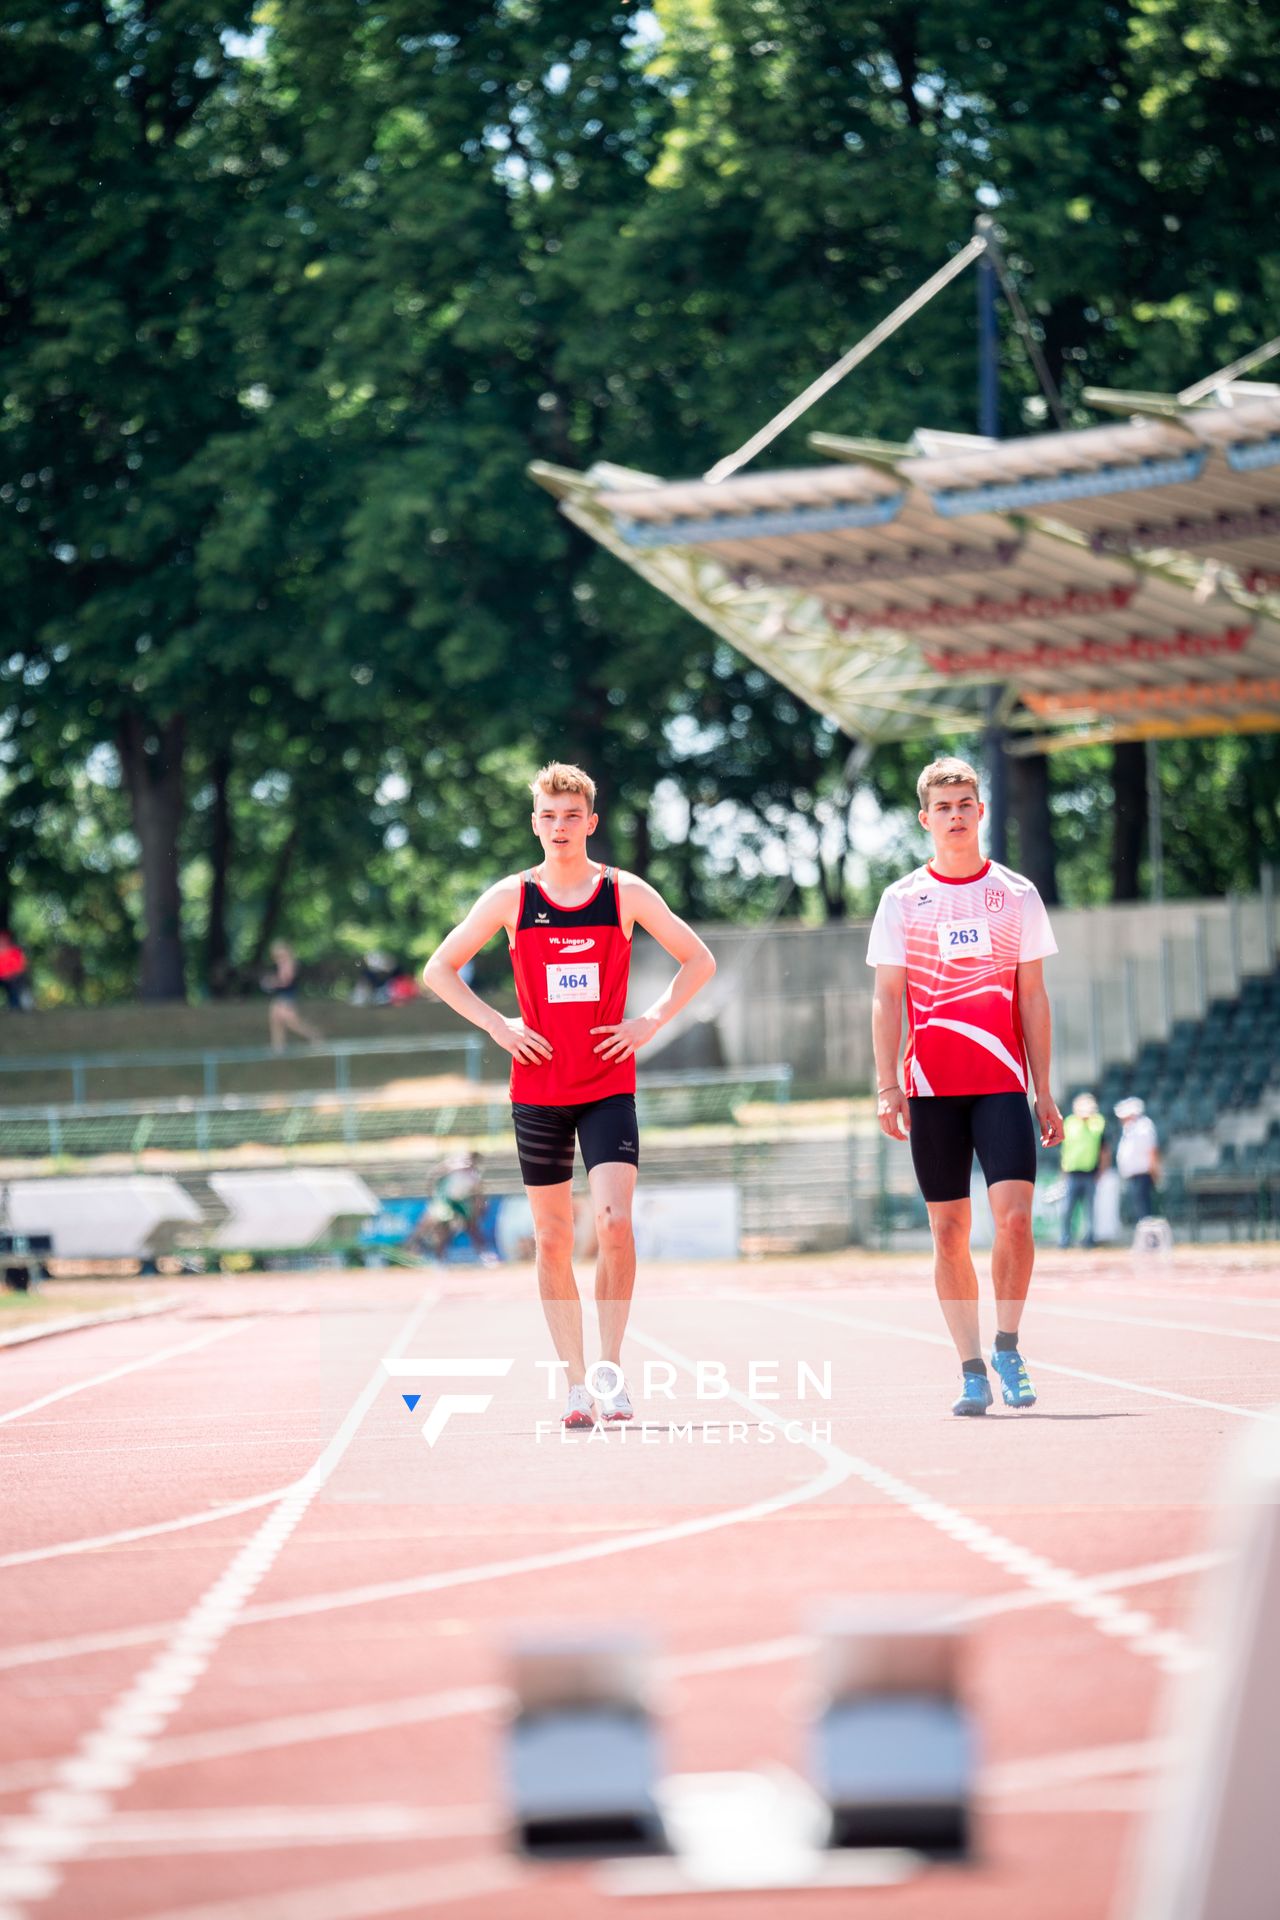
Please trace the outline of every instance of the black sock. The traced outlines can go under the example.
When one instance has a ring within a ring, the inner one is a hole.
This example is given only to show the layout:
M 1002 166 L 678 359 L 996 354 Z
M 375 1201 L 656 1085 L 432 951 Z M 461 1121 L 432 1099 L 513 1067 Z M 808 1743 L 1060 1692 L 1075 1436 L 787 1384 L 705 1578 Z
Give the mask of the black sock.
M 995 1341 L 995 1349 L 999 1352 L 1010 1352 L 1017 1351 L 1018 1345 L 1018 1337 L 1017 1333 L 998 1332 Z
M 987 1368 L 980 1356 L 962 1363 L 962 1372 L 967 1375 L 973 1374 L 985 1377 L 987 1373 Z

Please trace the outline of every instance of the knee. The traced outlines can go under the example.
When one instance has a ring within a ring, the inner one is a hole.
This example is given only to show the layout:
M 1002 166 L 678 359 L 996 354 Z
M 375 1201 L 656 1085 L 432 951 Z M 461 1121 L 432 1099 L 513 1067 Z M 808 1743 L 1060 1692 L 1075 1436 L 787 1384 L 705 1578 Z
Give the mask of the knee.
M 535 1235 L 537 1253 L 540 1258 L 557 1264 L 571 1261 L 574 1247 L 574 1230 L 571 1222 L 554 1221 L 543 1223 L 537 1227 Z
M 997 1234 L 1006 1241 L 1014 1243 L 1030 1244 L 1032 1236 L 1032 1209 L 1029 1201 L 1019 1201 L 1005 1204 L 998 1209 L 993 1209 L 994 1224 Z
M 596 1211 L 595 1220 L 598 1244 L 602 1251 L 621 1251 L 631 1244 L 632 1236 L 632 1225 L 629 1214 L 606 1204 Z
M 963 1254 L 968 1247 L 969 1235 L 969 1223 L 964 1217 L 946 1214 L 934 1214 L 931 1223 L 936 1251 L 945 1258 L 952 1259 Z

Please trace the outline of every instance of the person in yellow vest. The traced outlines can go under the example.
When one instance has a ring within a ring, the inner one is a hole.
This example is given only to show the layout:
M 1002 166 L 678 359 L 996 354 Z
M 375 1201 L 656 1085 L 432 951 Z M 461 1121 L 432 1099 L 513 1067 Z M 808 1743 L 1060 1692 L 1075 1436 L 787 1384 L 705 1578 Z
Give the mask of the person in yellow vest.
M 1094 1094 L 1086 1091 L 1077 1094 L 1065 1122 L 1060 1164 L 1067 1181 L 1061 1220 L 1059 1246 L 1065 1250 L 1072 1245 L 1073 1226 L 1076 1209 L 1082 1205 L 1084 1209 L 1084 1228 L 1081 1246 L 1087 1249 L 1094 1247 L 1094 1201 L 1098 1173 L 1103 1163 L 1105 1123 Z

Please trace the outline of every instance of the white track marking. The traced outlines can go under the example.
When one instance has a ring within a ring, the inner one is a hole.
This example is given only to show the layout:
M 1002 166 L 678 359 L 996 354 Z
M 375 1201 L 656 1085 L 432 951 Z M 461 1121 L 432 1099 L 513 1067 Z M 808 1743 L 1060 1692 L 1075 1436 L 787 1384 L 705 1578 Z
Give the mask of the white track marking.
M 1273 1422 L 1280 1417 L 1274 1410 L 1253 1408 L 1222 1402 L 1044 1360 L 1036 1355 L 1031 1370 L 1041 1373 L 1054 1373 L 1138 1394 L 1254 1420 Z M 771 1310 L 848 1327 L 852 1330 L 879 1333 L 954 1351 L 950 1337 L 861 1316 L 840 1314 L 774 1298 L 759 1302 Z
M 0 1425 L 9 1423 L 69 1397 L 207 1346 L 247 1327 L 250 1323 L 246 1318 L 178 1344 L 140 1357 L 97 1375 L 61 1387 L 34 1400 L 0 1414 Z
M 36 1796 L 26 1817 L 9 1818 L 0 1827 L 0 1899 L 42 1901 L 59 1888 L 65 1867 L 81 1859 L 113 1816 L 115 1797 L 129 1788 L 156 1739 L 201 1678 L 253 1592 L 265 1578 L 314 1499 L 337 1468 L 383 1386 L 385 1375 L 379 1363 L 321 1454 L 168 1637 L 167 1642 L 55 1772 L 53 1786 Z M 420 1300 L 392 1344 L 392 1352 L 408 1342 L 437 1296 L 433 1290 Z
M 94 1636 L 34 1643 L 0 1653 L 0 1671 L 156 1643 L 177 1624 L 171 1621 Z M 1117 1592 L 1207 1570 L 1221 1561 L 1221 1554 L 1206 1552 L 1098 1575 L 1081 1576 L 1081 1585 L 1102 1592 Z M 325 1737 L 331 1721 L 333 1734 L 373 1730 L 383 1722 L 376 1719 L 366 1728 L 359 1708 L 333 1714 L 303 1715 L 261 1725 L 298 1730 L 297 1735 L 282 1731 L 278 1744 L 290 1744 L 293 1738 Z M 240 1751 L 236 1728 L 163 1744 L 150 1764 L 168 1764 L 157 1755 L 175 1751 L 174 1765 Z M 974 1619 L 1056 1603 L 1052 1597 L 1023 1588 L 972 1602 L 965 1615 Z M 0 1793 L 43 1783 L 49 1770 L 40 1763 L 25 1763 L 0 1771 Z M 746 1663 L 751 1649 L 729 1649 L 711 1655 L 677 1656 L 671 1671 L 684 1671 L 681 1661 L 723 1660 L 727 1668 Z M 759 1659 L 782 1659 L 804 1648 L 808 1642 L 795 1638 L 759 1643 Z M 499 1699 L 494 1690 L 470 1689 L 462 1697 L 478 1701 L 457 1711 L 485 1710 Z M 370 1589 L 324 1596 L 327 1608 L 355 1605 Z M 416 1718 L 410 1701 L 390 1707 L 387 1725 L 400 1724 L 397 1716 L 403 1704 L 406 1725 Z M 285 1604 L 270 1611 L 270 1619 L 289 1619 L 295 1607 L 311 1607 L 311 1601 Z M 254 1624 L 265 1612 L 261 1609 L 243 1612 L 240 1624 Z M 415 1594 L 423 1589 L 420 1581 L 399 1583 Z M 456 1697 L 451 1694 L 420 1696 L 426 1702 Z M 492 1576 L 488 1566 L 469 1570 Z M 702 1671 L 701 1667 L 689 1665 L 688 1672 Z M 277 1745 L 275 1735 L 263 1744 Z M 619 1542 L 607 1543 L 617 1551 Z
M 155 1749 L 146 1764 L 146 1771 L 197 1764 L 331 1738 L 358 1737 L 374 1731 L 506 1709 L 512 1700 L 508 1689 L 494 1685 L 484 1685 L 382 1703 L 375 1709 L 356 1707 L 283 1717 L 279 1719 L 168 1740 Z
M 1125 1325 L 1132 1327 L 1184 1332 L 1247 1341 L 1280 1344 L 1280 1333 L 1246 1330 L 1209 1323 L 1189 1322 L 1057 1306 L 1037 1301 L 1036 1312 L 1079 1321 Z
M 500 1833 L 507 1823 L 493 1805 L 427 1807 L 357 1802 L 340 1805 L 257 1805 L 188 1809 L 118 1812 L 93 1844 L 92 1857 L 184 1855 L 322 1846 L 343 1846 L 435 1840 Z
M 360 1707 L 327 1710 L 241 1724 L 161 1741 L 142 1762 L 140 1771 L 144 1774 L 291 1747 L 310 1745 L 321 1740 L 360 1736 L 401 1727 L 507 1709 L 513 1698 L 503 1687 L 491 1685 L 445 1691 Z M 27 1760 L 0 1770 L 0 1793 L 30 1792 L 48 1784 L 54 1773 L 54 1763 Z
M 1218 1551 L 1207 1551 L 1104 1574 L 1086 1576 L 1084 1582 L 1092 1591 L 1099 1593 L 1124 1592 L 1206 1572 L 1221 1564 L 1226 1556 Z M 964 1609 L 964 1619 L 977 1620 L 1036 1607 L 1047 1603 L 1041 1595 L 1030 1592 L 1016 1592 L 974 1601 Z
M 11 1670 L 63 1659 L 73 1659 L 153 1645 L 162 1640 L 180 1624 L 176 1619 L 162 1622 L 36 1643 L 0 1651 L 0 1670 Z
M 162 1741 L 149 1752 L 140 1769 L 143 1774 L 247 1756 L 257 1752 L 369 1734 L 468 1715 L 503 1712 L 513 1703 L 509 1691 L 497 1685 L 481 1685 L 346 1708 L 330 1709 L 240 1724 Z M 804 1658 L 813 1651 L 813 1642 L 802 1634 L 666 1656 L 658 1666 L 668 1679 L 694 1678 Z M 1081 1586 L 1098 1593 L 1124 1592 L 1207 1571 L 1222 1562 L 1223 1554 L 1207 1552 L 1082 1577 Z M 966 1604 L 961 1617 L 972 1622 L 1057 1604 L 1055 1596 L 1021 1587 Z M 48 1784 L 53 1775 L 52 1763 L 27 1760 L 0 1769 L 0 1793 L 31 1791 Z
M 0 1570 L 83 1553 L 101 1551 L 241 1515 L 278 1501 L 291 1491 L 294 1483 L 284 1487 L 225 1505 L 169 1520 L 123 1530 L 116 1533 L 84 1538 L 42 1548 L 29 1549 L 0 1557 Z
M 148 1920 L 301 1920 L 378 1920 L 384 1915 L 408 1913 L 470 1899 L 529 1889 L 531 1873 L 516 1862 L 487 1856 L 479 1860 L 430 1869 L 289 1889 L 277 1894 L 238 1896 L 228 1901 L 170 1910 L 148 1916 Z
M 1173 1741 L 1143 1741 L 1072 1750 L 992 1765 L 981 1773 L 978 1790 L 983 1796 L 1003 1797 L 1096 1779 L 1146 1774 L 1165 1765 L 1177 1752 Z
M 801 1422 L 800 1443 L 831 1463 L 842 1462 L 849 1473 L 971 1552 L 1067 1608 L 1071 1614 L 1169 1671 L 1182 1671 L 1196 1660 L 1185 1638 L 1174 1630 L 1160 1630 L 1149 1615 L 1133 1610 L 1108 1594 L 1094 1592 L 1088 1580 L 1013 1542 L 983 1522 L 949 1506 L 892 1473 L 831 1443 L 804 1434 Z M 666 1344 L 633 1328 L 631 1338 L 696 1377 L 696 1363 Z M 738 1391 L 728 1388 L 724 1395 L 758 1417 L 780 1417 Z

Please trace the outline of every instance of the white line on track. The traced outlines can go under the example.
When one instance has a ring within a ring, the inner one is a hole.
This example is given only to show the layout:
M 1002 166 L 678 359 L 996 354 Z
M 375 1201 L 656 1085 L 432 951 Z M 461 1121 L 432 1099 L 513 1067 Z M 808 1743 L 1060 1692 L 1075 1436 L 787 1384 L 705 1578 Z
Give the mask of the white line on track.
M 53 1786 L 36 1796 L 27 1815 L 6 1820 L 0 1830 L 0 1900 L 42 1902 L 60 1886 L 65 1867 L 84 1857 L 113 1813 L 113 1798 L 131 1785 L 154 1742 L 200 1679 L 251 1595 L 270 1570 L 311 1503 L 338 1466 L 383 1387 L 385 1376 L 380 1361 L 323 1451 L 167 1639 L 166 1643 L 81 1742 L 76 1752 L 57 1767 Z M 391 1345 L 394 1353 L 410 1339 L 437 1296 L 432 1290 L 421 1299 Z M 6 1920 L 21 1908 L 0 1909 L 0 1920 Z
M 444 1839 L 501 1832 L 506 1824 L 494 1805 L 422 1807 L 393 1803 L 350 1802 L 340 1805 L 253 1805 L 118 1812 L 92 1845 L 93 1857 L 153 1855 L 184 1856 L 197 1853 L 282 1849 L 298 1846 L 342 1846 Z
M 1274 1410 L 1254 1408 L 1223 1402 L 1048 1361 L 1036 1356 L 1033 1370 L 1043 1373 L 1054 1373 L 1129 1392 L 1253 1420 L 1273 1422 L 1279 1417 Z M 853 1331 L 873 1332 L 953 1350 L 950 1337 L 862 1316 L 837 1313 L 771 1297 L 758 1303 L 771 1310 L 848 1327 Z
M 116 1532 L 13 1553 L 0 1557 L 0 1570 L 37 1563 L 70 1555 L 106 1550 L 241 1515 L 274 1503 L 285 1497 L 296 1483 L 224 1505 L 195 1513 Z
M 361 1737 L 405 1726 L 507 1710 L 513 1697 L 499 1685 L 479 1685 L 351 1707 L 323 1710 L 219 1728 L 164 1740 L 154 1747 L 140 1767 L 143 1773 L 202 1764 L 331 1739 Z M 668 1656 L 659 1662 L 661 1672 L 668 1678 L 694 1678 L 803 1658 L 813 1651 L 813 1641 L 801 1634 Z M 1119 1593 L 1196 1575 L 1222 1563 L 1222 1554 L 1206 1552 L 1081 1577 L 1081 1587 L 1096 1593 Z M 963 1608 L 961 1618 L 971 1622 L 1058 1604 L 1056 1595 L 1021 1587 L 973 1601 Z M 0 1793 L 31 1791 L 47 1784 L 53 1775 L 52 1763 L 26 1760 L 0 1769 Z
M 1118 1313 L 1057 1306 L 1038 1300 L 1035 1312 L 1078 1321 L 1124 1325 L 1132 1327 L 1184 1332 L 1247 1341 L 1280 1344 L 1280 1333 L 1242 1329 L 1204 1322 L 1191 1322 Z
M 949 1506 L 892 1473 L 829 1442 L 805 1433 L 801 1422 L 799 1443 L 835 1464 L 843 1463 L 849 1473 L 966 1549 L 1064 1606 L 1071 1614 L 1169 1671 L 1182 1671 L 1196 1659 L 1181 1633 L 1160 1629 L 1149 1615 L 1133 1610 L 1110 1595 L 1093 1591 L 1086 1579 L 1007 1539 L 985 1523 Z M 696 1363 L 666 1344 L 633 1328 L 631 1338 L 696 1377 Z M 779 1420 L 780 1416 L 732 1388 L 723 1394 L 758 1417 Z
M 993 1797 L 1033 1792 L 1086 1780 L 1144 1774 L 1171 1761 L 1178 1749 L 1172 1740 L 1148 1740 L 1038 1755 L 1022 1760 L 997 1764 L 986 1768 L 981 1776 L 979 1792 Z
M 738 1508 L 543 1553 L 448 1570 L 444 1572 L 313 1595 L 300 1600 L 237 1609 L 236 1627 L 288 1620 L 591 1562 L 739 1526 L 815 1499 L 839 1486 L 849 1475 L 842 1464 L 828 1464 L 821 1473 L 801 1485 Z M 154 1643 L 172 1632 L 179 1623 L 170 1621 L 9 1649 L 0 1654 L 0 1670 L 19 1668 L 53 1659 L 72 1658 Z M 777 1415 L 767 1411 L 763 1417 L 771 1424 L 783 1424 Z
M 109 1383 L 115 1380 L 207 1346 L 245 1328 L 250 1322 L 244 1319 L 205 1333 L 182 1343 L 150 1353 L 94 1376 L 70 1383 L 36 1399 L 0 1414 L 0 1425 L 9 1423 L 74 1395 Z

